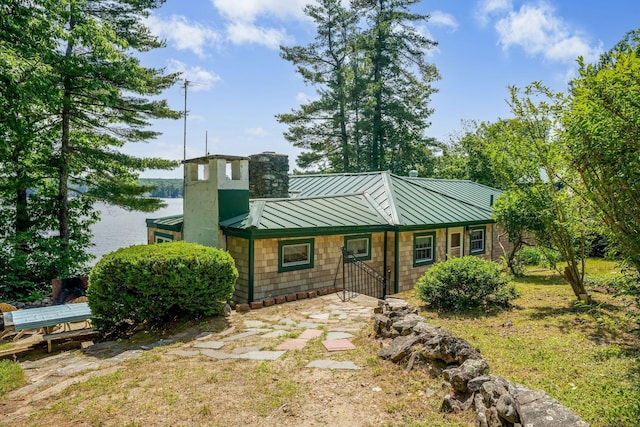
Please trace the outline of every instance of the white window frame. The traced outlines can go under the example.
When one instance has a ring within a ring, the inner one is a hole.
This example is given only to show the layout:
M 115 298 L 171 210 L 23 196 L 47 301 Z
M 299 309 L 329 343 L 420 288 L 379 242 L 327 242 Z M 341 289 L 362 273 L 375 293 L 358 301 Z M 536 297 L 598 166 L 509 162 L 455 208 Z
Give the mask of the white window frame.
M 415 236 L 414 241 L 414 263 L 417 264 L 430 263 L 434 261 L 435 257 L 435 234 L 426 234 L 424 235 Z M 428 249 L 431 255 L 432 256 L 423 258 L 418 258 L 419 251 L 424 251 Z M 430 240 L 428 246 L 419 246 L 419 240 Z
M 485 252 L 486 244 L 486 230 L 483 228 L 470 229 L 469 233 L 470 237 L 469 236 L 470 246 L 470 254 L 477 254 Z M 478 234 L 479 233 L 481 237 L 478 239 L 474 239 L 474 235 Z M 477 245 L 479 242 L 480 247 L 474 249 L 474 245 Z
M 302 244 L 282 245 L 282 267 L 290 267 L 308 264 L 311 262 L 311 258 L 310 254 L 311 246 L 309 243 L 300 243 Z M 294 248 L 297 247 L 306 247 L 306 259 L 297 261 L 288 261 L 290 262 L 285 261 L 286 255 L 285 250 L 288 249 Z
M 368 237 L 361 237 L 357 238 L 349 239 L 347 241 L 347 253 L 351 256 L 358 258 L 369 258 L 370 256 L 369 250 L 370 246 L 370 238 Z M 352 253 L 349 249 L 350 244 L 353 242 L 358 242 L 360 241 L 364 241 L 364 245 L 366 250 L 364 253 Z
M 314 243 L 313 239 L 303 239 L 299 240 L 283 241 L 279 242 L 279 247 L 278 272 L 284 272 L 294 270 L 310 268 L 314 268 Z M 292 250 L 293 253 L 296 247 L 298 249 L 297 253 L 300 253 L 301 249 L 299 248 L 305 248 L 301 250 L 306 253 L 306 259 L 286 262 L 287 254 L 287 250 Z
M 161 235 L 155 234 L 154 237 L 154 243 L 160 243 L 173 242 L 174 240 L 167 237 Z

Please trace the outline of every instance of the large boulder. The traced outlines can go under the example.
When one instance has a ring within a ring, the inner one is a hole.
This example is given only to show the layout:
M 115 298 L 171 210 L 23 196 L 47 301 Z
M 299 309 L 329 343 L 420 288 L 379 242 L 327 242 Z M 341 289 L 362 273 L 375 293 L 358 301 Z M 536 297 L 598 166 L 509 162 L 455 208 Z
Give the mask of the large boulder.
M 456 391 L 461 393 L 465 393 L 469 391 L 467 385 L 469 381 L 477 377 L 483 376 L 489 372 L 489 366 L 487 361 L 483 359 L 466 359 L 462 365 L 444 370 L 442 373 L 445 380 L 449 382 Z
M 424 336 L 408 335 L 406 336 L 397 336 L 388 346 L 383 348 L 378 352 L 378 356 L 384 359 L 390 360 L 396 363 L 406 360 L 409 358 L 412 352 L 412 348 L 417 344 L 424 340 Z
M 427 359 L 440 359 L 444 361 L 448 364 L 461 364 L 468 359 L 481 359 L 482 357 L 479 352 L 464 339 L 454 337 L 448 335 L 438 335 L 424 343 L 422 352 Z
M 407 315 L 400 317 L 393 321 L 392 328 L 396 331 L 398 335 L 408 335 L 414 333 L 414 327 L 421 323 L 425 323 L 424 318 L 416 314 L 407 314 Z
M 534 391 L 520 388 L 519 387 L 515 402 L 522 426 L 549 427 L 554 427 L 558 426 L 569 427 L 588 427 L 588 424 L 572 411 L 564 406 L 541 390 Z

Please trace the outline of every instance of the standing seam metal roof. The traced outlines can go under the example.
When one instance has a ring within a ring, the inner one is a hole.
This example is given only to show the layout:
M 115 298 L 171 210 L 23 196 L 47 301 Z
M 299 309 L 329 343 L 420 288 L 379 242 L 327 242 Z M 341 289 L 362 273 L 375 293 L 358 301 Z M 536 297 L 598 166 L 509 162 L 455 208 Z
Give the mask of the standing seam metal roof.
M 365 194 L 353 194 L 349 195 L 328 196 L 288 199 L 262 199 L 253 201 L 249 213 L 220 223 L 222 226 L 231 228 L 282 229 L 311 228 L 324 227 L 350 227 L 366 225 L 385 225 L 389 222 L 376 208 Z
M 290 177 L 290 191 L 299 197 L 288 199 L 266 199 L 254 200 L 248 214 L 220 223 L 226 228 L 285 229 L 328 227 L 370 226 L 387 224 L 409 226 L 487 222 L 491 222 L 491 196 L 497 197 L 501 191 L 468 181 L 446 180 L 401 177 L 387 172 L 372 172 L 355 174 L 298 175 Z

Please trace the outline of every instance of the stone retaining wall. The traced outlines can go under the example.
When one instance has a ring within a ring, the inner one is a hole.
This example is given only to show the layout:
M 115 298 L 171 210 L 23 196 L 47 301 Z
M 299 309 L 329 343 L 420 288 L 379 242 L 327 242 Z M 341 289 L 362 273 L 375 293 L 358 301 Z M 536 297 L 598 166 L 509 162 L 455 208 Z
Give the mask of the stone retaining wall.
M 404 365 L 409 369 L 420 368 L 428 370 L 435 377 L 442 377 L 451 392 L 444 397 L 441 410 L 445 412 L 459 412 L 471 409 L 475 410 L 477 425 L 481 427 L 558 427 L 585 427 L 589 425 L 577 415 L 541 390 L 531 390 L 521 385 L 514 384 L 501 377 L 489 376 L 489 364 L 474 347 L 464 339 L 455 337 L 446 329 L 428 324 L 424 318 L 418 315 L 416 309 L 403 300 L 392 298 L 380 302 L 374 320 L 375 335 L 389 343 L 378 352 L 380 357 Z

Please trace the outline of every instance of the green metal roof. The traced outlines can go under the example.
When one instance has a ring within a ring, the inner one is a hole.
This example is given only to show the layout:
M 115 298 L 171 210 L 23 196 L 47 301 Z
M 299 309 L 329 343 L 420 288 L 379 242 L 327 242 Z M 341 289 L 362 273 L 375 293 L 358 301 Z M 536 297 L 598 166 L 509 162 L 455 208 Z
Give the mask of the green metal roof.
M 156 228 L 165 230 L 178 231 L 182 231 L 183 219 L 183 215 L 179 214 L 181 215 L 176 215 L 154 219 L 146 219 L 146 223 L 148 228 Z
M 369 172 L 371 173 L 353 174 L 299 175 L 290 177 L 290 190 L 294 195 L 307 196 L 322 196 L 338 195 L 344 192 L 367 193 L 378 205 L 380 210 L 384 212 L 390 224 L 402 226 L 438 225 L 485 222 L 492 222 L 491 209 L 492 195 L 494 199 L 502 192 L 496 189 L 478 184 L 471 181 L 401 177 L 388 172 Z
M 469 223 L 492 221 L 492 214 L 488 199 L 484 208 L 444 193 L 434 191 L 410 180 L 394 176 L 391 182 L 395 205 L 398 216 L 397 225 L 408 226 Z
M 476 205 L 480 207 L 491 207 L 492 195 L 494 200 L 501 194 L 500 190 L 467 180 L 434 179 L 430 178 L 404 177 L 400 178 L 420 185 L 431 190 L 448 195 L 462 201 Z
M 331 227 L 354 227 L 366 225 L 385 225 L 389 222 L 377 208 L 375 202 L 365 194 L 354 194 L 348 195 L 285 199 L 259 199 L 252 202 L 249 213 L 221 222 L 222 227 L 248 229 L 246 228 L 266 230 Z
M 472 224 L 492 222 L 491 202 L 501 194 L 499 190 L 469 181 L 459 180 L 447 180 L 397 176 L 387 171 L 353 174 L 296 175 L 290 177 L 289 185 L 292 198 L 282 199 L 256 199 L 251 202 L 250 212 L 221 222 L 221 226 L 228 230 L 259 230 L 263 232 L 276 232 L 291 231 L 351 229 L 370 227 L 396 226 L 414 228 L 433 228 L 441 226 Z M 147 225 L 163 229 L 182 230 L 182 215 L 147 220 Z

